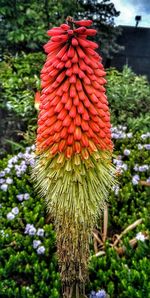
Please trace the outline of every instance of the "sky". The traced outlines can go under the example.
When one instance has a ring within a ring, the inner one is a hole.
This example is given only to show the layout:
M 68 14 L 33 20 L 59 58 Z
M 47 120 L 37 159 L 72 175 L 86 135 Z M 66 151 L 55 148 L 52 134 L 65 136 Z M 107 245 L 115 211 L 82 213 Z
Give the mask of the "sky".
M 142 18 L 143 19 L 139 22 L 138 27 L 150 27 L 150 0 L 112 0 L 113 4 L 114 3 L 116 10 L 120 11 L 120 15 L 119 16 L 115 18 L 115 24 L 118 25 L 122 25 L 135 26 L 136 23 L 135 18 L 136 15 L 140 15 Z

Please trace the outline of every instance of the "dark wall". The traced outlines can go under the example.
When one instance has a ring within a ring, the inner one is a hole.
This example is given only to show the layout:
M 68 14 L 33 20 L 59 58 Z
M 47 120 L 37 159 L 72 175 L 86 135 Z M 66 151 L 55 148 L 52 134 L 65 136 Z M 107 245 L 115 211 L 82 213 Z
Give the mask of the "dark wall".
M 126 64 L 137 74 L 147 75 L 147 76 L 150 81 L 150 28 L 146 28 L 125 26 L 121 26 L 122 30 L 122 35 L 118 38 L 118 42 L 120 45 L 125 47 L 126 48 L 115 55 L 111 62 L 111 66 L 113 66 L 120 70 L 122 70 L 123 66 Z

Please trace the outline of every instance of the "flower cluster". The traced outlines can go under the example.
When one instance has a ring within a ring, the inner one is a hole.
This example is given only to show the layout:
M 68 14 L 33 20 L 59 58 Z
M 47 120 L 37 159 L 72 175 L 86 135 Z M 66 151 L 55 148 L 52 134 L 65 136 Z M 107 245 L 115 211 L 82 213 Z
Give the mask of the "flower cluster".
M 93 291 L 90 293 L 90 297 L 88 298 L 106 298 L 107 296 L 106 292 L 104 291 L 106 290 L 101 289 L 103 290 L 99 290 L 98 292 Z
M 14 183 L 13 179 L 10 177 L 14 171 L 16 175 L 19 179 L 20 178 L 27 172 L 28 166 L 34 167 L 33 166 L 35 163 L 35 156 L 34 152 L 35 148 L 35 145 L 30 146 L 32 147 L 27 147 L 24 153 L 21 152 L 14 156 L 10 159 L 8 160 L 7 167 L 3 169 L 0 173 L 0 188 L 1 190 L 6 192 L 9 188 L 10 185 Z M 24 197 L 19 196 L 18 199 L 20 201 L 24 199 L 27 200 L 28 198 L 28 194 L 24 194 Z
M 44 237 L 44 229 L 40 228 L 36 229 L 34 225 L 32 224 L 26 224 L 25 230 L 24 233 L 29 235 L 31 236 L 35 236 L 35 235 L 40 237 Z M 42 243 L 41 240 L 33 240 L 33 248 L 36 249 L 37 253 L 37 254 L 41 255 L 39 254 L 44 254 L 45 252 L 45 248 L 42 244 L 41 246 Z
M 107 81 L 103 78 L 106 74 L 101 62 L 101 58 L 95 50 L 99 46 L 94 42 L 86 38 L 89 36 L 94 36 L 97 30 L 85 28 L 93 23 L 90 21 L 75 21 L 69 18 L 69 24 L 63 24 L 59 27 L 54 28 L 48 31 L 48 35 L 52 38 L 44 47 L 45 51 L 48 54 L 46 62 L 41 72 L 41 84 L 42 90 L 40 100 L 40 110 L 38 120 L 37 151 L 40 153 L 48 149 L 52 155 L 63 152 L 68 159 L 75 154 L 82 154 L 83 158 L 87 159 L 90 153 L 99 149 L 112 151 L 112 146 L 110 128 L 110 115 L 104 85 Z
M 146 133 L 141 135 L 141 139 L 146 140 L 148 138 L 150 138 L 150 132 L 148 132 Z
M 23 194 L 19 194 L 16 196 L 18 200 L 18 201 L 22 202 L 24 200 L 28 200 L 30 196 L 30 194 L 29 193 L 25 193 Z
M 147 172 L 145 171 L 149 170 L 150 166 L 149 168 L 149 165 L 145 164 L 146 165 L 141 165 L 135 164 L 134 169 L 135 171 L 140 172 Z
M 12 207 L 11 213 L 10 211 L 7 215 L 7 219 L 9 220 L 13 220 L 15 217 L 15 216 L 19 214 L 19 210 L 18 207 L 14 207 L 13 209 Z
M 126 132 L 127 128 L 128 127 L 124 126 L 118 125 L 120 126 L 112 127 L 111 130 L 112 134 L 112 138 L 117 140 L 118 139 L 122 139 L 129 138 L 129 139 L 133 137 L 133 134 L 131 132 L 127 133 Z
M 139 183 L 140 179 L 139 175 L 134 175 L 132 178 L 132 183 L 133 185 L 137 185 Z
M 123 162 L 122 157 L 120 154 L 117 159 L 115 158 L 114 157 L 113 162 L 116 166 L 116 171 L 121 174 L 128 169 L 128 168 L 127 164 Z
M 39 254 L 44 254 L 45 252 L 45 247 L 41 245 L 41 241 L 39 240 L 33 240 L 33 248 L 36 249 L 37 253 L 37 254 L 41 255 Z

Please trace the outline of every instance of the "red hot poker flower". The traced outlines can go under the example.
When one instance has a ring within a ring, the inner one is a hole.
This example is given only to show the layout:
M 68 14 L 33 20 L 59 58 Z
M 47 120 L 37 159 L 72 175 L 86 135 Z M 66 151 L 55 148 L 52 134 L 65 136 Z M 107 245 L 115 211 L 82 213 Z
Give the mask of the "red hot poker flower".
M 105 73 L 99 54 L 94 50 L 99 46 L 95 43 L 87 38 L 96 34 L 96 30 L 87 28 L 92 24 L 91 20 L 74 21 L 72 18 L 68 18 L 68 24 L 63 24 L 48 31 L 48 35 L 52 37 L 44 47 L 47 57 L 46 61 L 41 72 L 41 85 L 42 89 L 40 99 L 40 109 L 38 119 L 38 125 L 36 145 L 37 161 L 33 174 L 35 180 L 41 194 L 45 196 L 49 214 L 54 217 L 57 236 L 57 245 L 62 281 L 65 287 L 70 287 L 77 283 L 81 284 L 85 282 L 87 275 L 87 262 L 89 255 L 89 238 L 100 210 L 104 205 L 108 193 L 108 189 L 114 184 L 114 170 L 111 164 L 111 160 L 113 145 L 111 140 L 110 121 L 110 116 L 107 99 L 104 86 L 107 81 L 104 79 Z

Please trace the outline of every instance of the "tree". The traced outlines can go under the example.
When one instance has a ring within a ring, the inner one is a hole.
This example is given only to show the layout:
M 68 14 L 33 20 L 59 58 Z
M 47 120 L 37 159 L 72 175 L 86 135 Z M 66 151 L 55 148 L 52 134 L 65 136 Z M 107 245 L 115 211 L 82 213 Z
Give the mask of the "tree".
M 79 0 L 80 8 L 81 6 L 82 12 L 78 14 L 80 18 L 92 19 L 96 28 L 98 32 L 97 37 L 97 41 L 100 45 L 100 50 L 103 57 L 107 58 L 111 58 L 114 53 L 118 52 L 121 48 L 117 43 L 117 38 L 120 33 L 121 33 L 121 29 L 119 27 L 115 27 L 115 25 L 114 18 L 119 16 L 120 12 L 116 10 L 114 4 L 108 0 L 104 0 L 100 1 L 96 0 Z
M 120 33 L 120 29 L 114 26 L 114 18 L 118 16 L 119 12 L 115 9 L 114 4 L 109 1 L 111 0 L 104 0 L 100 2 L 97 0 L 43 0 L 44 1 L 36 0 L 1 0 L 0 13 L 1 21 L 0 38 L 0 45 L 2 52 L 8 51 L 14 53 L 21 51 L 25 51 L 25 52 L 41 50 L 43 45 L 47 39 L 46 31 L 51 27 L 61 24 L 69 14 L 75 18 L 83 18 L 92 19 L 97 30 L 98 30 L 97 41 L 98 43 L 102 44 L 101 49 L 101 53 L 104 57 L 109 58 L 120 49 L 116 42 L 117 37 Z
M 42 0 L 44 1 L 36 0 L 1 0 L 0 13 L 0 20 L 1 24 L 0 35 L 0 45 L 3 53 L 6 49 L 7 50 L 13 53 L 17 51 L 32 51 L 40 50 L 47 39 L 46 31 L 51 27 L 60 24 L 68 15 L 72 14 L 72 12 L 76 13 L 79 8 L 76 0 L 57 0 Z

